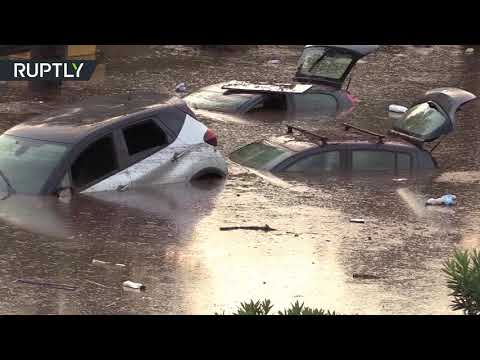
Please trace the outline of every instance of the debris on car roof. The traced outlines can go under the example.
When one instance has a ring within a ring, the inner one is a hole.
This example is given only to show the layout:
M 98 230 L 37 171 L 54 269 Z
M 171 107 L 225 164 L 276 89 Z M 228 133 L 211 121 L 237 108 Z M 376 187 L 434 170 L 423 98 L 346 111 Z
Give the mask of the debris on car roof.
M 314 85 L 308 84 L 279 84 L 257 83 L 253 83 L 245 81 L 239 81 L 233 80 L 222 86 L 222 89 L 229 90 L 250 92 L 287 93 L 293 93 L 300 94 L 304 93 Z

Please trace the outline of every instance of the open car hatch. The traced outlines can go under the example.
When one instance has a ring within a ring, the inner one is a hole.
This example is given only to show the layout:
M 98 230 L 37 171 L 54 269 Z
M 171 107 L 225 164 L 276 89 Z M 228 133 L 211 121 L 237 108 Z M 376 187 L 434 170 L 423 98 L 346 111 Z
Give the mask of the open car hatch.
M 239 81 L 233 80 L 222 86 L 222 89 L 234 91 L 256 92 L 263 93 L 289 93 L 300 94 L 304 93 L 314 85 L 300 84 L 263 84 L 261 83 L 257 84 L 244 81 Z
M 348 75 L 351 71 L 359 59 L 377 50 L 379 45 L 307 45 L 304 49 L 298 63 L 297 71 L 295 77 L 295 81 L 306 83 L 319 84 L 331 86 L 340 89 Z
M 476 95 L 464 90 L 456 88 L 437 88 L 426 92 L 424 96 L 415 102 L 402 117 L 394 122 L 392 134 L 403 137 L 407 140 L 415 139 L 418 142 L 430 142 L 435 140 L 454 131 L 455 127 L 455 119 L 457 111 L 465 104 L 477 98 Z

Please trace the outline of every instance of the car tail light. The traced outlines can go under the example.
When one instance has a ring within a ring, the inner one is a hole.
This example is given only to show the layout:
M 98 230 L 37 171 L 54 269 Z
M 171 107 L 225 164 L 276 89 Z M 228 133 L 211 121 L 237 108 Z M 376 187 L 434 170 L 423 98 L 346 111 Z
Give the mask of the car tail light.
M 347 97 L 351 103 L 355 105 L 359 103 L 359 101 L 358 97 L 355 97 L 357 96 L 350 94 L 352 93 L 347 92 Z
M 204 136 L 204 141 L 208 144 L 212 145 L 213 146 L 217 146 L 218 144 L 217 136 L 215 132 L 213 130 L 209 129 L 208 128 Z

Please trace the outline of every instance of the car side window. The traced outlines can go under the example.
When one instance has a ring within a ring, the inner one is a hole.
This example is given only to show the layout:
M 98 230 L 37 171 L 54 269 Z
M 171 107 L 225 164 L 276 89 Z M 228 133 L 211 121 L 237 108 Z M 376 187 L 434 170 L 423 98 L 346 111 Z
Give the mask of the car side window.
M 128 152 L 130 156 L 155 148 L 165 146 L 168 144 L 167 137 L 164 131 L 158 126 L 154 120 L 149 120 L 126 127 L 123 132 Z
M 395 171 L 395 152 L 385 151 L 355 150 L 357 151 L 352 151 L 352 171 Z
M 249 113 L 261 111 L 281 111 L 287 109 L 287 100 L 285 94 L 264 94 L 262 101 L 257 104 L 251 109 L 247 112 Z
M 340 170 L 340 151 L 330 151 L 328 152 L 323 152 L 311 155 L 303 158 L 293 164 L 289 166 L 282 171 L 289 172 L 300 172 L 314 174 L 331 173 Z
M 405 153 L 397 153 L 397 169 L 400 170 L 410 170 L 411 168 L 411 157 L 409 154 Z
M 112 136 L 107 136 L 96 141 L 87 147 L 79 156 L 73 164 L 71 168 L 71 172 L 73 185 L 77 188 L 81 188 L 91 183 L 96 180 L 99 180 L 109 174 L 118 169 L 118 164 L 113 140 Z
M 318 93 L 319 94 L 309 93 L 304 94 L 294 94 L 292 98 L 294 110 L 295 114 L 304 115 L 313 115 L 334 116 L 336 115 L 338 104 L 336 99 L 333 95 Z

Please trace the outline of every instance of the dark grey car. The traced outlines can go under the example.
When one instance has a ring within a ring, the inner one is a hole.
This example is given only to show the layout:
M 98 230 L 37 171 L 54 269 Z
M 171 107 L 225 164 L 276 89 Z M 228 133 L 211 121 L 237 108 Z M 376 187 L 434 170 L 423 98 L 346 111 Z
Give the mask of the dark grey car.
M 235 151 L 230 156 L 231 160 L 241 165 L 259 170 L 277 173 L 283 172 L 313 174 L 317 175 L 335 173 L 363 173 L 361 172 L 388 174 L 409 174 L 416 171 L 436 169 L 437 165 L 431 153 L 424 145 L 452 132 L 455 126 L 455 114 L 462 105 L 476 98 L 476 96 L 464 90 L 452 88 L 442 88 L 429 91 L 419 100 L 399 119 L 395 123 L 389 134 L 399 139 L 392 139 L 384 135 L 357 128 L 345 123 L 345 130 L 353 129 L 368 137 L 352 140 L 333 140 L 289 125 L 287 135 L 250 144 Z M 293 131 L 298 131 L 302 136 L 294 136 Z
M 345 89 L 341 88 L 358 60 L 376 50 L 379 46 L 373 45 L 307 45 L 304 50 L 298 62 L 298 68 L 292 84 L 275 84 L 253 83 L 242 81 L 232 81 L 208 86 L 183 98 L 191 108 L 195 110 L 203 110 L 233 114 L 253 114 L 266 113 L 270 116 L 275 115 L 296 118 L 303 116 L 310 117 L 318 117 L 323 116 L 332 117 L 351 111 L 357 103 L 356 99 Z

